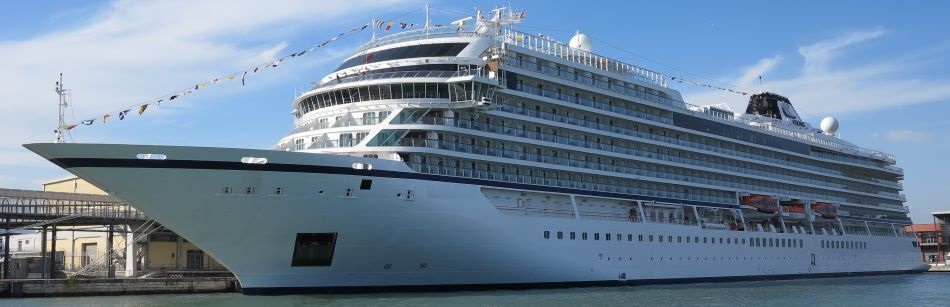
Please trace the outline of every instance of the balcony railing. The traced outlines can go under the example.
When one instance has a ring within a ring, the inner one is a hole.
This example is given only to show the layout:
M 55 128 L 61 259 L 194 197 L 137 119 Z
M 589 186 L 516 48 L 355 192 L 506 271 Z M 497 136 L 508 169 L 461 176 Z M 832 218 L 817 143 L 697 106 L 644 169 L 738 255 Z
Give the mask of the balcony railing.
M 735 117 L 728 119 L 721 118 L 704 112 L 702 107 L 665 97 L 636 90 L 636 88 L 627 87 L 607 82 L 596 83 L 587 81 L 591 78 L 576 78 L 575 74 L 547 67 L 524 61 L 519 61 L 510 57 L 505 57 L 505 63 L 523 69 L 551 75 L 569 81 L 600 88 L 625 95 L 678 108 L 697 116 L 723 122 L 737 122 L 745 124 L 745 126 L 765 131 L 774 134 L 792 137 L 808 142 L 833 148 L 844 152 L 881 160 L 891 164 L 896 163 L 894 156 L 879 151 L 863 148 L 818 137 L 814 135 L 771 125 L 766 125 L 746 119 Z M 606 103 L 601 102 L 578 100 L 574 96 L 560 95 L 555 92 L 548 93 L 526 86 L 518 90 L 537 95 L 606 110 Z M 883 166 L 864 160 L 850 158 L 840 155 L 822 156 L 821 158 L 884 168 L 890 170 L 902 172 L 900 168 L 891 165 Z

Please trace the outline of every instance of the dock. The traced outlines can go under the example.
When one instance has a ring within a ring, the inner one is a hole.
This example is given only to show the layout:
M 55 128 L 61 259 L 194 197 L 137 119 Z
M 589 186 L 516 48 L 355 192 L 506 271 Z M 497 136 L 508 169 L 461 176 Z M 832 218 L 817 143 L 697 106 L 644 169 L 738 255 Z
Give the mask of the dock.
M 929 270 L 928 268 L 928 272 L 950 272 L 950 265 L 942 264 L 931 264 Z
M 198 293 L 219 293 L 240 292 L 240 285 L 235 277 L 189 277 L 187 278 L 134 278 L 124 279 L 108 278 L 86 279 L 34 279 L 0 280 L 0 297 L 17 298 L 30 297 L 94 296 L 109 295 L 175 294 Z

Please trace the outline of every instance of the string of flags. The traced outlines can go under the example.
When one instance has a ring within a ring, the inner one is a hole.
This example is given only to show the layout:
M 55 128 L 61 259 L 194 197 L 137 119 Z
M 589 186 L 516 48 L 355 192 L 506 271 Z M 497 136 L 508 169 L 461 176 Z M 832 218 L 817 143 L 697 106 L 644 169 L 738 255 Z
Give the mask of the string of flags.
M 698 82 L 683 78 L 672 76 L 670 78 L 671 81 L 676 81 L 679 83 L 684 83 L 695 86 L 700 87 L 704 87 L 732 93 L 739 94 L 744 96 L 749 94 L 749 93 L 721 87 L 705 83 Z
M 243 71 L 214 78 L 208 81 L 195 83 L 196 84 L 192 87 L 164 95 L 160 97 L 119 110 L 111 112 L 92 118 L 82 120 L 76 123 L 69 124 L 65 126 L 65 130 L 72 130 L 81 124 L 87 126 L 95 124 L 97 121 L 103 124 L 107 123 L 114 115 L 118 116 L 119 120 L 124 120 L 132 110 L 137 110 L 138 115 L 141 115 L 151 106 L 159 107 L 163 103 L 170 103 L 210 86 L 219 84 L 223 82 L 236 80 L 240 78 L 242 86 L 246 85 L 248 75 L 257 73 L 270 68 L 275 68 L 287 61 L 304 55 L 339 39 L 366 30 L 371 26 L 378 29 L 385 27 L 385 32 L 390 31 L 394 25 L 398 25 L 400 29 L 406 29 L 416 27 L 415 23 L 376 20 L 372 23 L 368 23 L 360 26 L 354 27 L 345 32 L 340 33 L 320 43 L 299 51 L 291 53 L 273 61 L 254 66 Z

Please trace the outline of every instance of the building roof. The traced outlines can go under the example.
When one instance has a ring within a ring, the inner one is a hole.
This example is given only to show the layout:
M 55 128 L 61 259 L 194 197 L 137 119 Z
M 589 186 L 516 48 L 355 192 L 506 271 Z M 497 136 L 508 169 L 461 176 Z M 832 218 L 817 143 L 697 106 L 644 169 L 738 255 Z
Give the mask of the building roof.
M 80 179 L 76 176 L 66 176 L 68 177 L 63 177 L 49 180 L 41 183 L 45 186 L 46 185 L 48 185 L 62 182 Z
M 940 230 L 940 225 L 938 224 L 915 224 L 911 225 L 905 226 L 905 230 L 908 232 L 939 232 Z

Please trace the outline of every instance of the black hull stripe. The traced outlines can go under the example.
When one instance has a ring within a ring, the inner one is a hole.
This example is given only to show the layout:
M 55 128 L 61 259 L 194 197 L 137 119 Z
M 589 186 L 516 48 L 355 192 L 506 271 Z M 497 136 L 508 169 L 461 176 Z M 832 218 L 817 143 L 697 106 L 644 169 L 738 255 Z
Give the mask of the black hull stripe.
M 855 272 L 769 275 L 687 278 L 663 279 L 628 280 L 585 281 L 575 282 L 521 283 L 511 284 L 473 284 L 451 285 L 415 285 L 393 286 L 353 286 L 331 287 L 279 287 L 257 288 L 242 288 L 242 293 L 246 295 L 276 295 L 299 294 L 343 294 L 389 292 L 439 292 L 462 291 L 503 290 L 550 289 L 581 287 L 604 287 L 627 286 L 688 284 L 695 283 L 715 283 L 753 281 L 786 280 L 809 278 L 827 278 L 911 274 L 924 273 L 926 269 L 918 270 Z
M 405 172 L 378 170 L 362 170 L 345 167 L 339 167 L 315 165 L 270 163 L 264 164 L 250 164 L 238 162 L 220 161 L 121 159 L 90 158 L 61 158 L 49 160 L 64 169 L 86 167 L 117 168 L 149 168 L 257 171 L 331 174 L 376 177 L 408 179 L 465 184 L 558 193 L 582 195 L 644 201 L 651 201 L 733 209 L 739 209 L 739 205 L 734 205 L 646 196 L 609 192 L 596 191 L 518 183 L 410 172 Z M 911 224 L 907 221 L 891 220 L 857 217 L 840 217 L 844 219 L 886 223 L 892 223 L 904 225 Z

